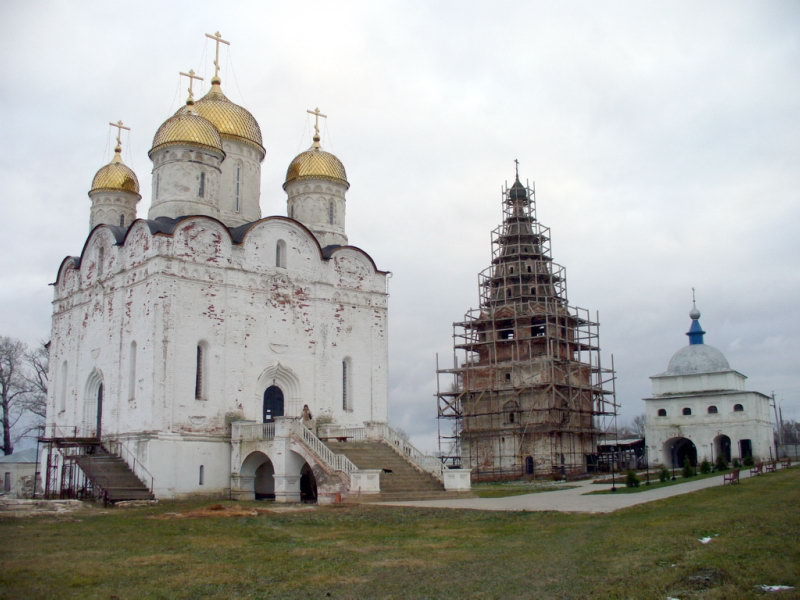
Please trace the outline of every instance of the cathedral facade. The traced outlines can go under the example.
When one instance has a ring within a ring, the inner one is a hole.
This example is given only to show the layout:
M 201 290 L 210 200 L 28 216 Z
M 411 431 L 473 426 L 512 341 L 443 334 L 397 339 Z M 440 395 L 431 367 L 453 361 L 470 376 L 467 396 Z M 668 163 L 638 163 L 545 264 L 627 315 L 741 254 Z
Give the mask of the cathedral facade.
M 321 485 L 327 469 L 305 445 L 263 446 L 256 455 L 242 456 L 230 433 L 246 424 L 262 426 L 263 437 L 276 436 L 273 426 L 282 417 L 354 428 L 387 422 L 387 276 L 362 249 L 349 245 L 345 229 L 347 176 L 340 159 L 322 149 L 318 126 L 310 148 L 290 161 L 284 186 L 288 216 L 261 217 L 260 203 L 261 164 L 266 154 L 259 125 L 251 113 L 223 95 L 218 69 L 208 93 L 195 102 L 192 98 L 156 130 L 149 156 L 153 163 L 151 205 L 146 219 L 136 219 L 136 207 L 141 197 L 137 176 L 122 161 L 119 135 L 113 160 L 96 173 L 91 188 L 90 232 L 79 256 L 64 258 L 55 279 L 50 354 L 51 373 L 47 419 L 50 439 L 92 438 L 116 444 L 151 476 L 155 497 L 179 497 L 192 494 L 222 495 L 238 485 L 241 496 L 253 497 L 257 469 L 261 467 L 264 491 L 290 500 L 299 498 L 300 478 L 312 470 Z M 47 475 L 56 478 L 57 465 L 46 464 Z

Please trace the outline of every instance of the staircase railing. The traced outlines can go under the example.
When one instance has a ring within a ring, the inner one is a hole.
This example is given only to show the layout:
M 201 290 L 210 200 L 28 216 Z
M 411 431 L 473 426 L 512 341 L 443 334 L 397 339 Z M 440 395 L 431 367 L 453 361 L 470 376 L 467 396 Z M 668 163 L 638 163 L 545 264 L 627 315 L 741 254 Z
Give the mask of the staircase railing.
M 349 479 L 349 474 L 358 470 L 358 467 L 344 455 L 335 453 L 327 446 L 309 429 L 298 419 L 293 422 L 293 430 L 306 446 L 320 458 L 324 462 L 335 470 L 345 473 Z
M 369 423 L 367 426 L 367 435 L 373 435 L 381 438 L 396 451 L 420 469 L 430 474 L 441 482 L 444 482 L 444 471 L 446 467 L 439 458 L 433 456 L 427 455 L 420 451 L 404 437 L 399 434 L 386 423 Z
M 127 446 L 124 442 L 118 439 L 109 439 L 104 441 L 104 445 L 110 453 L 122 459 L 134 473 L 148 488 L 151 493 L 154 493 L 154 477 L 136 456 Z

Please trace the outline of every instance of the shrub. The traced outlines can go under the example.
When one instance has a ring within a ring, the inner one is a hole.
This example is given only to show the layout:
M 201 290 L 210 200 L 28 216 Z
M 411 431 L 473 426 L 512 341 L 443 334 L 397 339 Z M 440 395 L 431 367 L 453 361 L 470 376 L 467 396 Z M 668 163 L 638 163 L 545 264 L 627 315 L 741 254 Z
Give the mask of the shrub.
M 743 460 L 744 467 L 745 466 L 750 467 L 754 465 L 754 460 L 752 456 L 746 456 Z
M 664 482 L 668 481 L 670 478 L 670 474 L 669 470 L 665 467 L 662 467 L 660 472 L 659 475 L 659 481 L 663 483 Z
M 739 468 L 742 466 L 738 458 L 735 458 L 733 462 L 733 467 L 735 468 Z
M 707 474 L 711 472 L 711 463 L 707 460 L 704 459 L 701 463 L 700 470 L 701 474 Z
M 696 471 L 689 461 L 688 457 L 686 457 L 683 466 L 682 471 L 682 475 L 684 478 L 688 478 L 692 477 L 696 475 Z
M 725 470 L 728 468 L 728 464 L 724 456 L 725 455 L 719 454 L 715 462 L 716 469 L 719 471 Z
M 639 487 L 640 483 L 640 480 L 636 473 L 632 470 L 628 470 L 627 475 L 626 482 L 626 486 L 630 488 Z

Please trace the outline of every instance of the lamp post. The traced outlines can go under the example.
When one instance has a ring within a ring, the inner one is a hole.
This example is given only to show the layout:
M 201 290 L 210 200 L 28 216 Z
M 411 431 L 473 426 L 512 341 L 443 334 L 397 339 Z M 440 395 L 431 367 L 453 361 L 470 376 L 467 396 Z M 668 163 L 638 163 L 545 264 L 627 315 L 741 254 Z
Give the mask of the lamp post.
M 676 480 L 675 473 L 675 463 L 677 459 L 677 453 L 676 449 L 675 444 L 673 444 L 672 449 L 672 475 L 671 480 L 674 481 Z

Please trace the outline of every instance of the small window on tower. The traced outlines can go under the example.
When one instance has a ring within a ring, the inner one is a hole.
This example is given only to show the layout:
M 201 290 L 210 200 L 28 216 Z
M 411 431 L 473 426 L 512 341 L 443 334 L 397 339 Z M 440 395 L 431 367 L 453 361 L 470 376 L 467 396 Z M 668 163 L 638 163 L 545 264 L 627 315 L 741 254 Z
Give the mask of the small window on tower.
M 206 173 L 202 172 L 200 174 L 200 178 L 198 196 L 202 198 L 203 197 L 205 196 L 205 174 Z
M 330 200 L 329 203 L 328 210 L 328 214 L 329 224 L 333 225 L 334 221 L 334 204 L 333 200 Z
M 735 404 L 733 408 L 734 412 L 743 412 L 743 405 L 741 404 Z
M 693 413 L 692 412 L 691 408 L 687 407 L 686 407 L 682 409 L 682 414 L 685 416 L 689 416 Z
M 662 409 L 658 409 L 658 411 L 657 415 L 660 417 L 665 417 L 667 416 L 667 412 L 666 409 L 660 408 Z
M 713 405 L 708 407 L 708 414 L 718 414 L 718 410 L 716 406 Z
M 240 211 L 240 192 L 241 186 L 240 182 L 241 174 L 241 167 L 237 165 L 236 169 L 235 180 L 235 211 L 238 212 Z
M 119 226 L 124 226 L 124 214 L 120 214 L 119 221 Z

